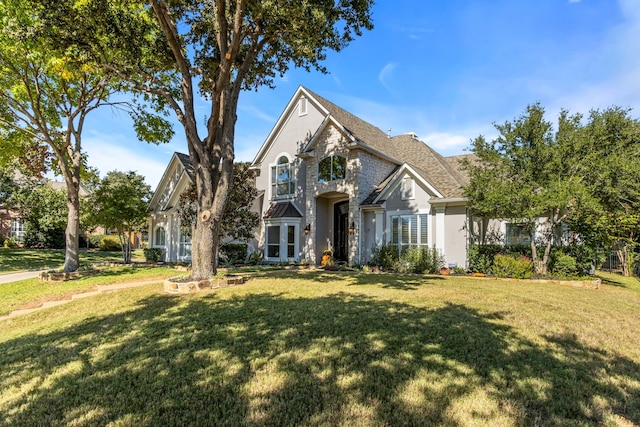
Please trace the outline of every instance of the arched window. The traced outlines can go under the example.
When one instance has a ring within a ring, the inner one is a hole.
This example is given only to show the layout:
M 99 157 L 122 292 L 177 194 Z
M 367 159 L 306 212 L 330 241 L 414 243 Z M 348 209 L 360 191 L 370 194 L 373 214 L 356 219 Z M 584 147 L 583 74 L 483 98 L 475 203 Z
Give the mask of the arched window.
M 278 160 L 276 165 L 271 167 L 271 179 L 272 197 L 280 197 L 292 195 L 295 193 L 295 181 L 293 175 L 293 170 L 292 165 L 288 158 L 283 155 Z
M 164 228 L 163 227 L 159 227 L 155 229 L 154 242 L 154 246 L 165 246 L 166 242 L 166 233 Z
M 318 182 L 326 182 L 340 179 L 344 179 L 346 175 L 346 158 L 341 156 L 333 155 L 322 159 L 318 165 Z

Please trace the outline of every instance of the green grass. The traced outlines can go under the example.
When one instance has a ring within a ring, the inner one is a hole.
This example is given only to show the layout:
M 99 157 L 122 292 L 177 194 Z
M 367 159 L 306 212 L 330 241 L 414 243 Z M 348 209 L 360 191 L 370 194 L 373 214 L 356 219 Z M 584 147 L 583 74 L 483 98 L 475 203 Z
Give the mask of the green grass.
M 2 321 L 0 339 L 0 424 L 9 425 L 346 425 L 501 425 L 640 425 L 640 294 L 636 283 L 609 276 L 600 290 L 576 288 L 562 285 L 451 278 L 286 271 L 257 273 L 244 285 L 191 296 L 163 295 L 160 285 L 149 285 L 102 295 Z
M 96 285 L 105 285 L 143 280 L 156 279 L 161 280 L 177 275 L 177 271 L 171 268 L 141 267 L 111 267 L 113 268 L 102 269 L 99 275 L 58 282 L 41 282 L 37 279 L 26 280 L 4 284 L 0 284 L 0 315 L 4 315 L 21 308 L 40 306 L 45 301 L 61 300 L 67 298 L 72 294 L 85 292 L 94 289 Z
M 64 264 L 65 256 L 64 250 L 48 249 L 44 249 L 0 248 L 0 273 L 12 272 L 26 270 L 51 269 L 59 268 Z M 81 250 L 80 255 L 80 263 L 85 263 L 111 261 L 122 261 L 122 256 L 121 252 L 89 251 L 85 250 Z M 139 250 L 134 250 L 132 254 L 132 260 L 137 261 L 144 261 L 144 255 L 141 249 Z

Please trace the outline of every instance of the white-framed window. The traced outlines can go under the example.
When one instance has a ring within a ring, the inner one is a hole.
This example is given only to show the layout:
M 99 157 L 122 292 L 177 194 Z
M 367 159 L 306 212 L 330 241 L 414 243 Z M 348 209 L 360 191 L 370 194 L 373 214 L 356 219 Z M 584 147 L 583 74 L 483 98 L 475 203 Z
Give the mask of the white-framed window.
M 272 198 L 284 197 L 294 195 L 296 184 L 293 174 L 293 165 L 287 156 L 283 155 L 278 158 L 277 164 L 271 167 L 271 188 Z
M 178 252 L 178 256 L 180 260 L 186 260 L 191 259 L 191 238 L 184 233 L 180 233 Z
M 523 224 L 511 223 L 506 223 L 505 241 L 506 245 L 528 245 L 532 242 L 528 232 Z
M 394 215 L 390 216 L 390 231 L 389 239 L 390 243 L 397 245 L 400 252 L 405 252 L 408 248 L 413 246 L 418 247 L 428 247 L 429 243 L 428 239 L 429 235 L 428 228 L 429 216 L 425 213 L 414 214 Z
M 11 218 L 11 225 L 10 236 L 16 240 L 23 241 L 25 236 L 25 224 L 23 218 Z
M 401 190 L 402 200 L 411 200 L 415 198 L 415 182 L 410 176 L 406 176 L 402 179 L 401 186 Z
M 341 179 L 345 179 L 347 162 L 345 157 L 337 155 L 332 155 L 321 160 L 318 164 L 318 182 L 322 183 Z
M 277 262 L 282 261 L 293 261 L 299 259 L 299 248 L 300 244 L 299 239 L 300 219 L 296 218 L 281 218 L 283 219 L 271 220 L 266 223 L 265 256 L 267 261 Z
M 157 227 L 154 233 L 154 246 L 165 246 L 166 244 L 166 232 L 164 228 L 165 227 L 160 226 L 158 227 Z

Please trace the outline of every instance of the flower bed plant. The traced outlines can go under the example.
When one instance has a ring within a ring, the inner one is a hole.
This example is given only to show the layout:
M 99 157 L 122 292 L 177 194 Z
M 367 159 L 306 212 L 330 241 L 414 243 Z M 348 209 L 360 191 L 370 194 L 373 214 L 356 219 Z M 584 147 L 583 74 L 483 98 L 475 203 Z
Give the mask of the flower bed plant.
M 493 268 L 493 275 L 497 277 L 505 278 L 505 277 L 521 279 L 529 279 L 533 273 L 533 263 L 531 259 L 523 255 L 505 255 L 499 254 L 494 257 Z

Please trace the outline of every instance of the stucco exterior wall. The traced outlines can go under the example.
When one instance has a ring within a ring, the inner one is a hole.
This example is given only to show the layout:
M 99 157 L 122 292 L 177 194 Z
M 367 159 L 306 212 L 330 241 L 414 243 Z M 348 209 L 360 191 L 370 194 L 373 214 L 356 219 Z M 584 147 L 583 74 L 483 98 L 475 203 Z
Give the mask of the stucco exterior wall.
M 466 228 L 467 218 L 467 211 L 465 206 L 451 206 L 446 208 L 445 215 L 445 250 L 444 252 L 446 264 L 454 264 L 459 267 L 467 268 L 467 258 L 468 236 Z

